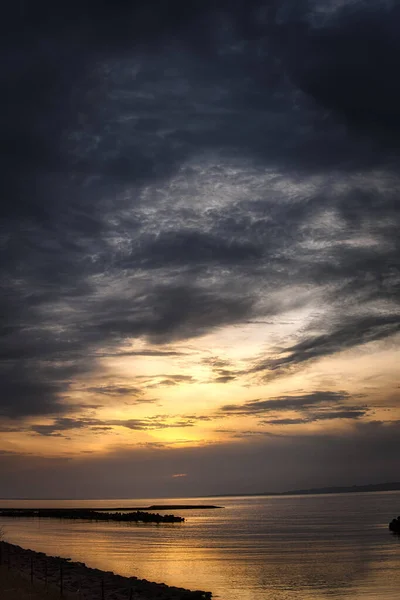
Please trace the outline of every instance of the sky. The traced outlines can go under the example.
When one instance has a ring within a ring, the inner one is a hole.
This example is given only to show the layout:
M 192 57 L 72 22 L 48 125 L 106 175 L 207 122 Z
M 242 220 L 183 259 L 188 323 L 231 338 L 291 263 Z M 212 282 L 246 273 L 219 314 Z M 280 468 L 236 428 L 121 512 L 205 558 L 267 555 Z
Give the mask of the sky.
M 263 492 L 297 488 L 395 481 L 400 471 L 400 278 L 399 271 L 400 111 L 400 8 L 396 1 L 310 0 L 92 1 L 41 1 L 10 4 L 1 22 L 1 119 L 0 294 L 0 497 L 83 498 L 127 498 Z

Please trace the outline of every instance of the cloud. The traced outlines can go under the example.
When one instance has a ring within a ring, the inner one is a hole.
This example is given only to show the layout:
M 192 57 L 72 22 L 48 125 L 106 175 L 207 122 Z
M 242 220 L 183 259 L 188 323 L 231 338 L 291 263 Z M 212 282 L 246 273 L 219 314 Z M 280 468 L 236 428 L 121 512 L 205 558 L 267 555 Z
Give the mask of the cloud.
M 199 336 L 216 327 L 240 322 L 244 315 L 251 313 L 252 301 L 247 295 L 236 296 L 186 284 L 161 286 L 156 284 L 147 294 L 142 294 L 130 297 L 128 301 L 117 299 L 118 312 L 114 312 L 113 307 L 115 300 L 99 306 L 98 317 L 94 325 L 96 332 L 100 332 L 110 337 L 136 337 L 147 336 L 151 341 L 161 343 L 173 340 L 180 340 Z
M 105 352 L 101 353 L 101 357 L 119 357 L 124 356 L 155 357 L 160 357 L 181 356 L 185 353 L 178 351 L 154 349 L 144 349 L 142 350 L 131 350 L 111 352 L 109 353 Z
M 62 413 L 65 409 L 59 400 L 59 392 L 67 387 L 57 380 L 57 378 L 49 379 L 43 376 L 40 372 L 36 373 L 29 367 L 23 364 L 19 365 L 18 369 L 3 363 L 0 368 L 2 399 L 0 403 L 0 416 L 18 417 L 25 414 L 38 416 L 42 414 L 52 414 Z
M 203 363 L 211 368 L 215 377 L 212 380 L 213 383 L 228 383 L 235 380 L 238 374 L 237 370 L 233 369 L 230 361 L 216 357 L 212 357 L 203 359 Z
M 107 431 L 111 431 L 113 427 L 109 426 L 93 426 L 89 428 L 91 432 L 97 432 L 101 433 Z
M 287 418 L 266 420 L 261 422 L 262 424 L 277 425 L 295 425 L 335 419 L 358 419 L 367 415 L 368 413 L 368 409 L 357 408 L 352 410 L 348 410 L 328 411 L 312 413 L 308 416 L 304 418 L 295 418 L 293 419 Z
M 193 339 L 228 326 L 286 318 L 289 310 L 323 307 L 312 328 L 273 357 L 253 365 L 255 373 L 283 372 L 369 341 L 387 340 L 399 330 L 399 134 L 397 73 L 399 69 L 398 7 L 394 4 L 360 2 L 354 7 L 323 11 L 324 2 L 230 4 L 221 0 L 184 8 L 180 2 L 153 10 L 143 3 L 67 3 L 56 9 L 47 1 L 25 9 L 24 17 L 11 6 L 1 44 L 9 57 L 0 77 L 7 94 L 0 101 L 3 165 L 0 250 L 2 258 L 0 273 L 0 417 L 48 416 L 56 419 L 70 413 L 68 393 L 78 378 L 99 373 L 99 360 L 108 356 L 179 356 L 179 351 L 156 347 Z M 215 382 L 227 383 L 237 376 L 233 368 L 215 365 Z M 139 339 L 151 347 L 137 353 L 123 348 Z M 370 46 L 374 48 L 373 60 L 366 60 Z M 120 396 L 116 391 L 100 392 L 104 396 Z
M 326 405 L 337 404 L 348 398 L 347 392 L 321 391 L 316 391 L 300 395 L 287 396 L 283 396 L 266 400 L 257 400 L 245 402 L 244 404 L 231 404 L 223 406 L 220 411 L 226 413 L 234 413 L 246 415 L 268 412 L 275 410 L 294 410 L 312 407 L 315 405 Z
M 333 326 L 331 331 L 327 334 L 315 336 L 303 334 L 304 339 L 294 345 L 283 349 L 280 357 L 259 362 L 252 368 L 252 372 L 265 371 L 268 377 L 268 373 L 276 371 L 281 372 L 293 367 L 297 368 L 304 363 L 337 353 L 359 345 L 365 344 L 392 336 L 400 332 L 400 315 L 378 315 L 365 317 L 353 316 L 353 318 L 342 318 L 340 325 Z
M 359 2 L 358 6 L 351 3 L 345 3 L 316 30 L 304 24 L 297 27 L 294 31 L 293 48 L 296 44 L 301 60 L 290 54 L 289 63 L 294 78 L 305 91 L 310 94 L 321 104 L 345 116 L 349 125 L 369 129 L 375 132 L 380 128 L 384 129 L 388 138 L 396 139 L 396 135 L 390 136 L 390 130 L 399 128 L 397 105 L 400 99 L 400 91 L 393 77 L 400 65 L 399 58 L 399 42 L 395 32 L 400 16 L 399 7 L 394 3 L 377 2 L 367 10 L 365 2 Z M 374 49 L 373 60 L 368 62 L 365 58 L 372 46 Z M 335 72 L 334 84 L 329 73 Z M 357 45 L 353 46 L 356 38 Z
M 225 375 L 221 375 L 215 378 L 214 381 L 216 383 L 228 383 L 235 380 L 237 378 L 233 375 L 231 374 L 227 374 Z
M 172 418 L 165 415 L 156 415 L 150 418 L 138 419 L 105 419 L 82 417 L 63 417 L 55 419 L 52 423 L 46 424 L 36 424 L 28 426 L 22 424 L 18 427 L 1 429 L 4 431 L 11 431 L 30 432 L 42 436 L 51 436 L 62 437 L 64 432 L 76 430 L 89 434 L 92 432 L 110 431 L 117 427 L 121 427 L 136 431 L 158 430 L 170 428 L 181 428 L 192 427 L 195 421 L 195 417 L 182 417 Z
M 350 396 L 345 392 L 323 391 L 317 391 L 299 395 L 283 396 L 266 400 L 255 400 L 246 402 L 242 404 L 229 404 L 221 407 L 219 413 L 226 416 L 235 415 L 260 417 L 259 425 L 296 425 L 336 419 L 358 419 L 368 415 L 371 409 L 366 406 L 349 405 Z M 299 417 L 286 417 L 276 416 L 286 412 L 297 412 Z M 261 417 L 271 414 L 276 415 L 272 418 L 266 419 Z
M 142 389 L 137 387 L 131 386 L 106 385 L 103 386 L 97 386 L 86 388 L 88 392 L 92 392 L 98 394 L 102 394 L 110 396 L 121 396 L 132 395 L 134 396 L 142 394 Z
M 22 426 L 22 431 L 30 431 L 41 436 L 61 436 L 62 432 L 74 430 L 86 430 L 93 426 L 97 427 L 102 426 L 102 422 L 100 420 L 92 418 L 82 418 L 62 417 L 57 419 L 51 424 L 33 425 L 27 428 L 27 427 Z
M 206 421 L 211 421 L 216 417 L 213 415 L 204 415 L 192 414 L 188 415 L 186 414 L 181 417 L 190 421 L 199 421 L 199 422 L 203 421 L 208 422 Z
M 157 388 L 167 386 L 173 386 L 178 385 L 182 383 L 186 384 L 191 383 L 195 383 L 196 379 L 192 376 L 179 374 L 169 374 L 167 375 L 161 374 L 151 378 L 149 378 L 150 382 L 145 383 L 145 388 Z M 152 384 L 151 381 L 154 379 L 155 380 Z
M 169 428 L 184 428 L 193 426 L 193 422 L 188 419 L 180 419 L 172 421 L 168 421 L 163 417 L 156 416 L 146 419 L 138 419 L 118 420 L 110 421 L 110 424 L 123 427 L 134 430 L 157 430 Z
M 162 268 L 166 263 L 182 265 L 201 264 L 209 265 L 213 263 L 219 264 L 230 263 L 236 264 L 245 261 L 251 262 L 262 258 L 262 248 L 249 242 L 226 241 L 217 236 L 196 231 L 190 231 L 178 230 L 155 236 L 155 239 L 146 246 L 142 247 L 142 256 L 138 255 L 136 259 L 142 262 L 147 260 L 150 268 Z
M 176 494 L 176 481 L 171 478 L 170 473 L 190 473 L 190 477 L 179 479 L 181 496 L 192 495 L 239 493 L 259 493 L 263 491 L 282 491 L 296 487 L 305 489 L 316 486 L 363 484 L 397 480 L 400 466 L 399 423 L 366 423 L 355 421 L 347 431 L 314 434 L 262 436 L 253 436 L 225 444 L 213 444 L 201 447 L 180 447 L 166 448 L 159 444 L 147 444 L 140 447 L 116 447 L 107 453 L 83 454 L 73 460 L 69 456 L 61 459 L 32 456 L 3 455 L 0 461 L 0 476 L 7 479 L 7 496 L 12 497 L 30 497 L 34 489 L 40 488 L 47 498 L 83 497 L 99 498 L 110 497 L 131 497 L 138 485 L 146 497 L 167 497 Z M 22 468 L 24 476 L 20 476 Z

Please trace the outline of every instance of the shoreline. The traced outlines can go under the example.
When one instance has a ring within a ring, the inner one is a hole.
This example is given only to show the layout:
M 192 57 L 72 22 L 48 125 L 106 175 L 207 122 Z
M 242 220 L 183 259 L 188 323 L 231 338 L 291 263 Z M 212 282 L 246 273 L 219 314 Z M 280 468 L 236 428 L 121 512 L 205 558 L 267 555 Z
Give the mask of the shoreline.
M 51 556 L 15 545 L 5 541 L 0 541 L 0 568 L 14 574 L 31 583 L 32 589 L 35 583 L 52 591 L 65 599 L 96 600 L 210 600 L 212 596 L 211 592 L 199 590 L 192 591 L 184 588 L 153 582 L 135 577 L 127 577 L 108 571 L 104 571 L 86 566 L 84 563 L 72 561 L 66 558 Z

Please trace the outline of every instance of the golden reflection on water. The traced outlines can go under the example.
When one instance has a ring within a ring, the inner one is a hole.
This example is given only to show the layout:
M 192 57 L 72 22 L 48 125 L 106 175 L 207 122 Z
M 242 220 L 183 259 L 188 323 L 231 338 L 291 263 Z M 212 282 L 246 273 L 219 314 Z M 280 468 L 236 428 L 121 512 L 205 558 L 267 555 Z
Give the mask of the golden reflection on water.
M 218 511 L 195 511 L 186 513 L 187 521 L 183 524 L 156 526 L 109 523 L 65 522 L 40 519 L 3 520 L 6 538 L 25 547 L 70 557 L 95 567 L 188 588 L 210 590 L 217 600 L 317 600 L 332 598 L 359 600 L 371 599 L 394 600 L 400 588 L 400 575 L 398 567 L 400 540 L 387 531 L 388 516 L 397 514 L 400 501 L 400 495 L 376 495 L 333 496 L 329 498 L 270 498 L 224 499 L 225 509 Z

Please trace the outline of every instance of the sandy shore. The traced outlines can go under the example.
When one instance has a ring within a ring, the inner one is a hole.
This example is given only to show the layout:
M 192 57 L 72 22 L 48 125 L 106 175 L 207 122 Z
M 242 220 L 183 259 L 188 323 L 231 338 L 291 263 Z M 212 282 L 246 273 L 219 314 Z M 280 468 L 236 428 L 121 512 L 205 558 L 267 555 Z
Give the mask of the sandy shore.
M 159 583 L 155 583 L 133 577 L 125 577 L 96 569 L 89 568 L 85 564 L 58 557 L 54 557 L 27 549 L 5 542 L 0 542 L 0 574 L 1 578 L 0 589 L 0 600 L 36 600 L 60 598 L 61 594 L 67 600 L 205 600 L 211 599 L 211 593 L 202 591 L 192 591 Z

